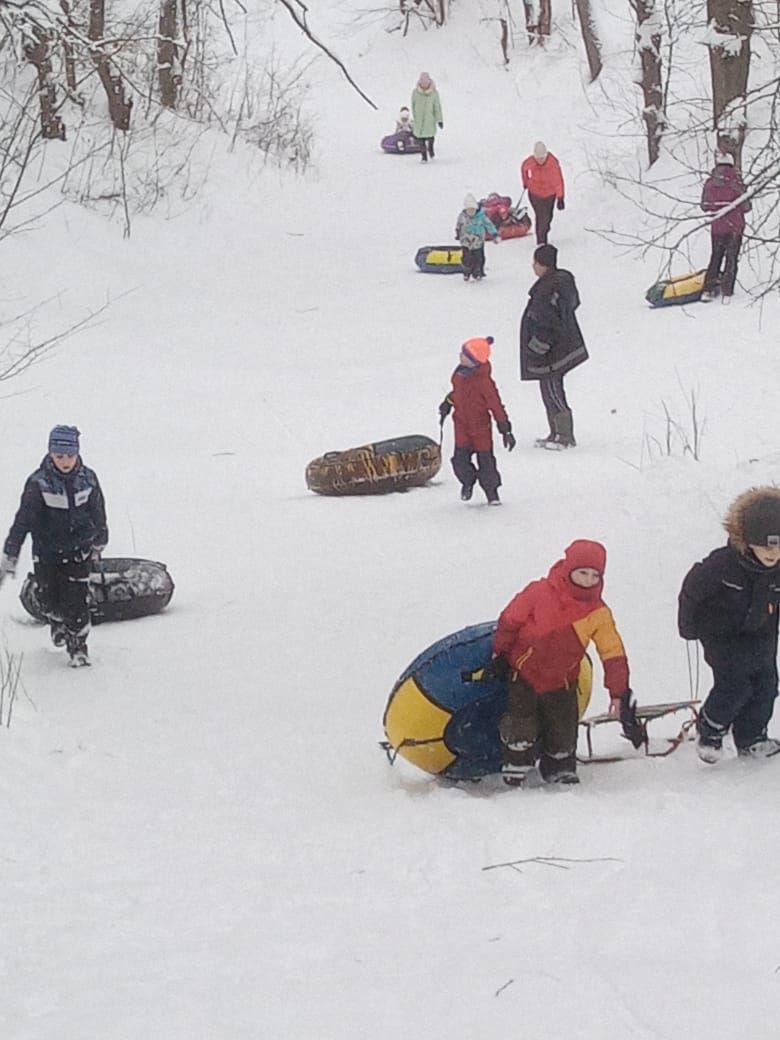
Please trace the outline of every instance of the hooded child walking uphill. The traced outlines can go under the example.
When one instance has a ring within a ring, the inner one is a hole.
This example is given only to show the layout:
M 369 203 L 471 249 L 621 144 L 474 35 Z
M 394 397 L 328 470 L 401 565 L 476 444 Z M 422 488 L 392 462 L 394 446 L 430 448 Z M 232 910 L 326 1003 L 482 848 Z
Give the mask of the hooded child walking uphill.
M 780 603 L 780 487 L 754 487 L 740 495 L 730 506 L 723 524 L 728 534 L 727 545 L 714 550 L 703 561 L 696 563 L 685 577 L 679 597 L 678 628 L 683 639 L 702 641 L 705 660 L 713 671 L 713 686 L 701 710 L 697 725 L 699 758 L 713 764 L 721 758 L 723 738 L 730 729 L 739 755 L 760 758 L 780 753 L 780 741 L 766 736 L 778 691 L 777 653 L 778 645 L 778 607 Z
M 461 485 L 461 499 L 468 502 L 472 497 L 474 485 L 478 481 L 490 505 L 500 505 L 498 489 L 501 485 L 501 479 L 493 452 L 491 417 L 495 419 L 506 449 L 511 452 L 516 442 L 511 430 L 511 424 L 491 374 L 490 355 L 493 337 L 470 339 L 463 344 L 458 365 L 452 376 L 452 390 L 438 407 L 441 426 L 454 407 L 455 450 L 451 461 L 454 472 Z M 475 453 L 477 458 L 477 467 L 471 460 Z
M 422 147 L 421 161 L 427 163 L 429 157 L 434 158 L 434 141 L 437 129 L 443 129 L 443 117 L 440 97 L 433 81 L 427 72 L 422 72 L 412 94 L 412 114 L 415 136 Z
M 515 596 L 501 613 L 493 643 L 494 656 L 487 673 L 498 678 L 509 678 L 507 708 L 499 723 L 505 782 L 520 787 L 538 760 L 540 776 L 548 783 L 576 783 L 576 749 L 578 726 L 577 683 L 579 668 L 589 643 L 593 642 L 604 666 L 604 683 L 611 697 L 610 711 L 621 718 L 625 735 L 634 742 L 631 726 L 636 726 L 635 705 L 629 685 L 629 669 L 623 644 L 611 612 L 601 599 L 607 550 L 598 542 L 578 539 L 569 545 L 562 559 L 555 563 L 545 578 L 531 583 Z
M 0 585 L 6 576 L 15 576 L 18 558 L 27 533 L 31 534 L 35 576 L 40 604 L 50 621 L 52 640 L 56 646 L 66 645 L 72 666 L 88 665 L 87 638 L 90 626 L 88 599 L 88 578 L 91 558 L 101 552 L 108 540 L 103 494 L 96 473 L 84 465 L 79 453 L 79 431 L 73 426 L 56 426 L 50 433 L 47 453 L 39 468 L 26 480 L 20 506 L 5 542 L 0 567 Z
M 464 198 L 463 209 L 456 220 L 455 236 L 463 247 L 462 265 L 464 269 L 463 281 L 468 281 L 471 276 L 475 280 L 480 280 L 485 277 L 485 260 L 484 245 L 487 235 L 491 236 L 497 244 L 500 240 L 497 228 L 479 206 L 473 194 L 469 193 Z

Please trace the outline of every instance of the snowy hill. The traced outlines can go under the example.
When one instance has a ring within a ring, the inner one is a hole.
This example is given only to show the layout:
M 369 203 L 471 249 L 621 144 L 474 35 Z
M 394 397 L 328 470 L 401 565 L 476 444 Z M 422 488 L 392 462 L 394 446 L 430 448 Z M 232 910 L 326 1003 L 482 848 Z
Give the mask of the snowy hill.
M 391 769 L 377 747 L 386 697 L 398 673 L 433 639 L 496 615 L 516 590 L 545 571 L 574 537 L 600 538 L 609 549 L 605 591 L 625 641 L 640 703 L 706 695 L 708 670 L 691 686 L 685 645 L 676 635 L 676 594 L 687 567 L 723 540 L 720 517 L 736 492 L 778 478 L 780 422 L 768 396 L 778 379 L 776 300 L 753 309 L 742 292 L 731 306 L 650 312 L 642 297 L 659 270 L 584 229 L 637 218 L 599 176 L 616 112 L 600 83 L 588 88 L 567 5 L 558 5 L 567 40 L 546 54 L 520 50 L 505 70 L 493 32 L 459 4 L 448 28 L 400 37 L 346 3 L 319 26 L 380 110 L 371 111 L 324 58 L 314 62 L 319 164 L 305 179 L 286 178 L 218 145 L 204 192 L 188 205 L 137 219 L 130 240 L 98 215 L 62 204 L 41 228 L 5 241 L 4 313 L 52 300 L 34 319 L 44 331 L 67 327 L 110 298 L 101 320 L 3 388 L 0 516 L 10 525 L 25 476 L 37 466 L 54 423 L 78 423 L 85 461 L 99 472 L 108 504 L 111 553 L 165 560 L 178 586 L 170 610 L 155 618 L 97 628 L 89 640 L 95 667 L 74 673 L 24 614 L 11 581 L 0 591 L 0 641 L 23 660 L 24 692 L 0 738 L 0 832 L 3 836 L 0 1035 L 9 1040 L 375 1040 L 536 1035 L 573 1040 L 613 1037 L 771 1038 L 780 1000 L 777 946 L 770 926 L 780 908 L 774 868 L 780 844 L 771 827 L 780 765 L 729 760 L 708 771 L 687 745 L 668 758 L 583 767 L 581 787 L 568 793 L 444 787 L 402 763 Z M 519 194 L 518 166 L 539 137 L 559 156 L 567 181 L 567 209 L 555 216 L 552 239 L 581 287 L 581 322 L 592 358 L 567 381 L 580 447 L 560 456 L 530 447 L 545 425 L 536 387 L 518 382 L 517 323 L 532 281 L 530 238 L 488 247 L 488 280 L 478 285 L 418 274 L 412 263 L 417 246 L 449 241 L 465 192 Z M 432 487 L 391 497 L 330 501 L 305 491 L 304 465 L 321 453 L 411 431 L 437 436 L 437 409 L 464 338 L 494 335 L 494 372 L 519 440 L 512 456 L 498 450 L 504 506 L 463 505 L 447 463 Z M 440 88 L 446 123 L 430 165 L 377 150 L 423 68 Z M 606 82 L 631 62 L 630 9 L 605 8 Z M 665 409 L 691 436 L 690 393 L 704 425 L 700 461 L 667 442 Z M 603 730 L 602 747 L 624 750 L 615 730 Z M 593 710 L 607 707 L 598 672 Z M 707 260 L 705 232 L 693 262 Z M 524 860 L 521 870 L 486 866 Z

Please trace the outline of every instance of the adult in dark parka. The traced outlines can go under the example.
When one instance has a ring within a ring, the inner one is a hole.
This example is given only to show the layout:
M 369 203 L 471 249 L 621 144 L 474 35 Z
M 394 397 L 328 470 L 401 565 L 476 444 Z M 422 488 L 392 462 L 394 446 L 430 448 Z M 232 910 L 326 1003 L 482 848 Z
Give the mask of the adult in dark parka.
M 546 243 L 535 250 L 532 264 L 537 280 L 529 291 L 529 300 L 522 317 L 520 329 L 520 356 L 521 380 L 538 381 L 549 424 L 549 435 L 536 441 L 537 445 L 554 449 L 576 447 L 573 429 L 573 416 L 566 397 L 563 381 L 564 375 L 589 357 L 575 313 L 581 301 L 571 272 L 557 268 L 557 249 Z

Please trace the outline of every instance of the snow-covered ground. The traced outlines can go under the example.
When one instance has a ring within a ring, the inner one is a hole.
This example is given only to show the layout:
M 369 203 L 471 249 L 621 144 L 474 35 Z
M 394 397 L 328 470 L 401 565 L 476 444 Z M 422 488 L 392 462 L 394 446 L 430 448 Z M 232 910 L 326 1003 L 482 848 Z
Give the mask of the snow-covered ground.
M 61 421 L 81 427 L 83 458 L 100 473 L 109 511 L 110 553 L 165 560 L 178 586 L 170 609 L 156 618 L 95 628 L 90 641 L 93 668 L 74 673 L 22 611 L 14 582 L 0 591 L 0 640 L 23 659 L 24 692 L 0 738 L 2 881 L 0 885 L 0 1035 L 6 1040 L 391 1040 L 535 1036 L 570 1040 L 774 1037 L 780 1005 L 776 809 L 780 765 L 729 760 L 708 770 L 686 745 L 669 758 L 584 767 L 578 790 L 510 792 L 491 783 L 447 788 L 403 763 L 391 769 L 378 747 L 384 705 L 395 678 L 421 649 L 448 632 L 495 616 L 519 587 L 542 574 L 575 536 L 604 540 L 609 552 L 605 592 L 625 640 L 640 703 L 705 695 L 709 673 L 691 686 L 685 645 L 676 635 L 676 595 L 685 570 L 724 538 L 719 519 L 735 493 L 779 475 L 777 301 L 758 310 L 739 292 L 732 305 L 650 311 L 642 298 L 658 271 L 583 229 L 636 218 L 594 172 L 610 142 L 596 130 L 613 117 L 600 86 L 583 86 L 583 59 L 574 48 L 519 54 L 505 71 L 494 35 L 458 5 L 447 30 L 386 35 L 380 22 L 352 23 L 350 5 L 322 29 L 381 110 L 371 111 L 324 60 L 317 60 L 318 168 L 301 181 L 282 177 L 219 145 L 204 193 L 186 208 L 136 219 L 130 240 L 99 216 L 65 204 L 46 217 L 45 228 L 6 240 L 2 313 L 12 315 L 46 297 L 40 327 L 64 328 L 111 299 L 101 321 L 3 388 L 0 517 L 9 525 L 25 478 L 45 452 L 47 429 Z M 560 456 L 530 447 L 545 425 L 536 386 L 518 382 L 517 325 L 531 281 L 531 238 L 488 247 L 488 280 L 478 285 L 416 273 L 415 248 L 449 241 L 465 191 L 519 194 L 518 165 L 539 137 L 559 156 L 568 183 L 566 211 L 555 215 L 552 239 L 579 283 L 590 361 L 567 380 L 580 447 Z M 504 506 L 462 505 L 447 463 L 432 487 L 384 498 L 329 500 L 308 493 L 302 477 L 307 460 L 326 451 L 406 433 L 437 435 L 437 409 L 464 338 L 494 335 L 494 370 L 519 441 L 511 457 L 498 450 Z M 432 164 L 377 150 L 423 68 L 438 82 L 446 119 Z M 664 408 L 690 432 L 690 393 L 704 425 L 700 462 L 666 443 Z M 616 71 L 631 46 L 628 6 L 609 32 Z M 601 750 L 623 745 L 613 727 L 598 732 Z M 518 870 L 485 866 L 542 857 Z M 607 707 L 599 681 L 591 709 Z M 707 260 L 705 231 L 694 262 Z

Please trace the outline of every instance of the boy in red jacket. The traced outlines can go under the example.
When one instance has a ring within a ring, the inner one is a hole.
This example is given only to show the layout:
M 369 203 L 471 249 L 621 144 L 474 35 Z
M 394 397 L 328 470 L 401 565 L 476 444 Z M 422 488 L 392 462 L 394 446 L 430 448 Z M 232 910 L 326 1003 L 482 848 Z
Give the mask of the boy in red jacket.
M 576 753 L 578 722 L 577 682 L 580 665 L 589 643 L 593 642 L 604 666 L 604 683 L 611 697 L 610 712 L 620 718 L 625 736 L 638 746 L 644 736 L 635 716 L 635 704 L 629 685 L 629 670 L 624 647 L 611 612 L 602 599 L 606 551 L 598 541 L 575 540 L 545 578 L 531 583 L 512 599 L 500 616 L 493 643 L 494 660 L 487 666 L 491 676 L 509 678 L 507 708 L 498 725 L 503 752 L 503 774 L 506 784 L 521 786 L 538 759 L 540 776 L 548 783 L 578 784 Z
M 472 497 L 474 484 L 478 481 L 490 505 L 500 505 L 498 491 L 501 481 L 493 451 L 491 416 L 495 420 L 506 449 L 511 452 L 516 444 L 507 414 L 491 374 L 490 356 L 493 337 L 468 339 L 462 346 L 458 365 L 452 376 L 452 389 L 439 407 L 440 425 L 454 408 L 455 451 L 451 461 L 454 472 L 461 485 L 461 499 L 468 502 Z M 475 453 L 477 458 L 477 467 L 471 460 Z

